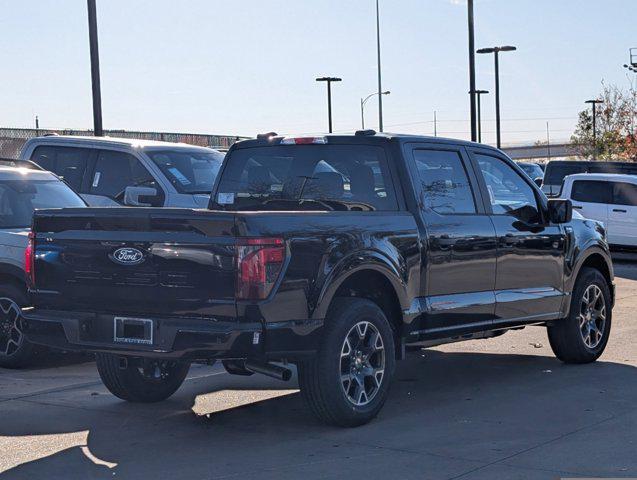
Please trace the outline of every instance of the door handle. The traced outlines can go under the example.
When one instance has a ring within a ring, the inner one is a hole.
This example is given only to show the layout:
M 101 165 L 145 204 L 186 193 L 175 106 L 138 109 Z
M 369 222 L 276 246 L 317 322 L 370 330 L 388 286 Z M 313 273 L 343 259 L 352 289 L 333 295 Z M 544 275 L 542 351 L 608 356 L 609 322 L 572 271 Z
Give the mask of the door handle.
M 613 212 L 626 213 L 627 213 L 627 210 L 623 209 L 613 209 Z
M 506 246 L 511 246 L 515 245 L 519 241 L 517 237 L 510 233 L 508 233 L 504 235 L 503 240 L 503 244 Z
M 573 205 L 572 207 L 575 209 L 577 209 L 581 210 L 582 208 L 582 206 Z

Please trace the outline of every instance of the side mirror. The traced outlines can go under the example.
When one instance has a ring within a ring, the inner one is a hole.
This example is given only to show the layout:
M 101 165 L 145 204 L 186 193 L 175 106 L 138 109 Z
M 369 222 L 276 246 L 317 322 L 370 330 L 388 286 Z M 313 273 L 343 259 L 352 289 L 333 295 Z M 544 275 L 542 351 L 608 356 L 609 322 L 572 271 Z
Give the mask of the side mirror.
M 573 208 L 571 200 L 567 199 L 548 199 L 548 218 L 550 222 L 556 224 L 560 224 L 569 223 L 572 219 L 573 212 Z
M 543 179 L 542 177 L 538 177 L 534 179 L 535 184 L 539 187 L 541 188 L 543 183 Z
M 136 186 L 127 186 L 124 191 L 124 198 L 123 203 L 127 206 L 152 206 L 152 201 L 158 194 L 156 188 Z

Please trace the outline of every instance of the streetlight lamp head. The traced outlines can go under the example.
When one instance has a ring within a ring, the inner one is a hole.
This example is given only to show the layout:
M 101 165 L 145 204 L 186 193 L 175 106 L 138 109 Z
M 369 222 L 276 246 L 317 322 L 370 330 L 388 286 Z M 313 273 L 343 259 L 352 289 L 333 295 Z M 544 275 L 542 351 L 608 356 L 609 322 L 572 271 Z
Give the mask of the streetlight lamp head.
M 338 82 L 342 81 L 342 79 L 337 77 L 320 77 L 315 79 L 318 82 Z
M 498 48 L 500 49 L 498 50 L 503 51 L 513 51 L 517 50 L 517 47 L 513 46 L 503 46 Z
M 603 103 L 603 101 L 599 99 L 593 99 L 585 101 L 585 103 L 590 104 L 598 104 Z
M 478 49 L 477 52 L 479 54 L 488 54 L 496 52 L 496 48 L 480 48 L 482 49 Z
M 483 94 L 487 94 L 490 92 L 486 90 L 476 90 L 475 93 L 480 95 Z
M 382 92 L 383 95 L 389 95 L 391 93 L 388 89 L 387 91 Z

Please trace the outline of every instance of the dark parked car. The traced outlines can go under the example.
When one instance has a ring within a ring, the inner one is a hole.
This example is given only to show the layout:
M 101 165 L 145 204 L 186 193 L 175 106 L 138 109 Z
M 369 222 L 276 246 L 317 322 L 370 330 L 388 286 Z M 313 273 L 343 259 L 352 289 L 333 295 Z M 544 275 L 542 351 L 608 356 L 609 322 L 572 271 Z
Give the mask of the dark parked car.
M 544 174 L 544 170 L 540 164 L 527 162 L 516 162 L 528 176 L 537 183 L 541 185 Z
M 364 424 L 378 413 L 386 399 L 396 363 L 410 347 L 497 336 L 510 329 L 534 325 L 547 326 L 552 350 L 565 363 L 587 363 L 599 358 L 608 342 L 614 298 L 613 271 L 602 224 L 572 217 L 570 200 L 547 200 L 537 186 L 504 153 L 484 145 L 437 138 L 380 134 L 365 130 L 356 134 L 309 138 L 262 137 L 232 146 L 214 187 L 209 210 L 96 208 L 37 212 L 34 221 L 31 278 L 35 307 L 25 315 L 29 340 L 58 348 L 96 351 L 98 371 L 111 393 L 130 401 L 152 402 L 165 399 L 181 386 L 191 361 L 222 359 L 228 372 L 245 375 L 257 372 L 289 380 L 289 363 L 298 365 L 300 389 L 313 412 L 326 423 L 349 426 Z

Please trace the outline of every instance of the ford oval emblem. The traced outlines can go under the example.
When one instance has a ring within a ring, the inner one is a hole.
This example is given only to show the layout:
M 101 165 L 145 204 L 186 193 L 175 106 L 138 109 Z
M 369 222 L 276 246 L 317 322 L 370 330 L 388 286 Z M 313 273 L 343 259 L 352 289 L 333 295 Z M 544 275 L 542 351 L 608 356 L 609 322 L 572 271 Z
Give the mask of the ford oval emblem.
M 109 256 L 113 262 L 123 265 L 137 265 L 141 263 L 145 260 L 144 253 L 136 248 L 128 247 L 124 247 L 116 250 Z

